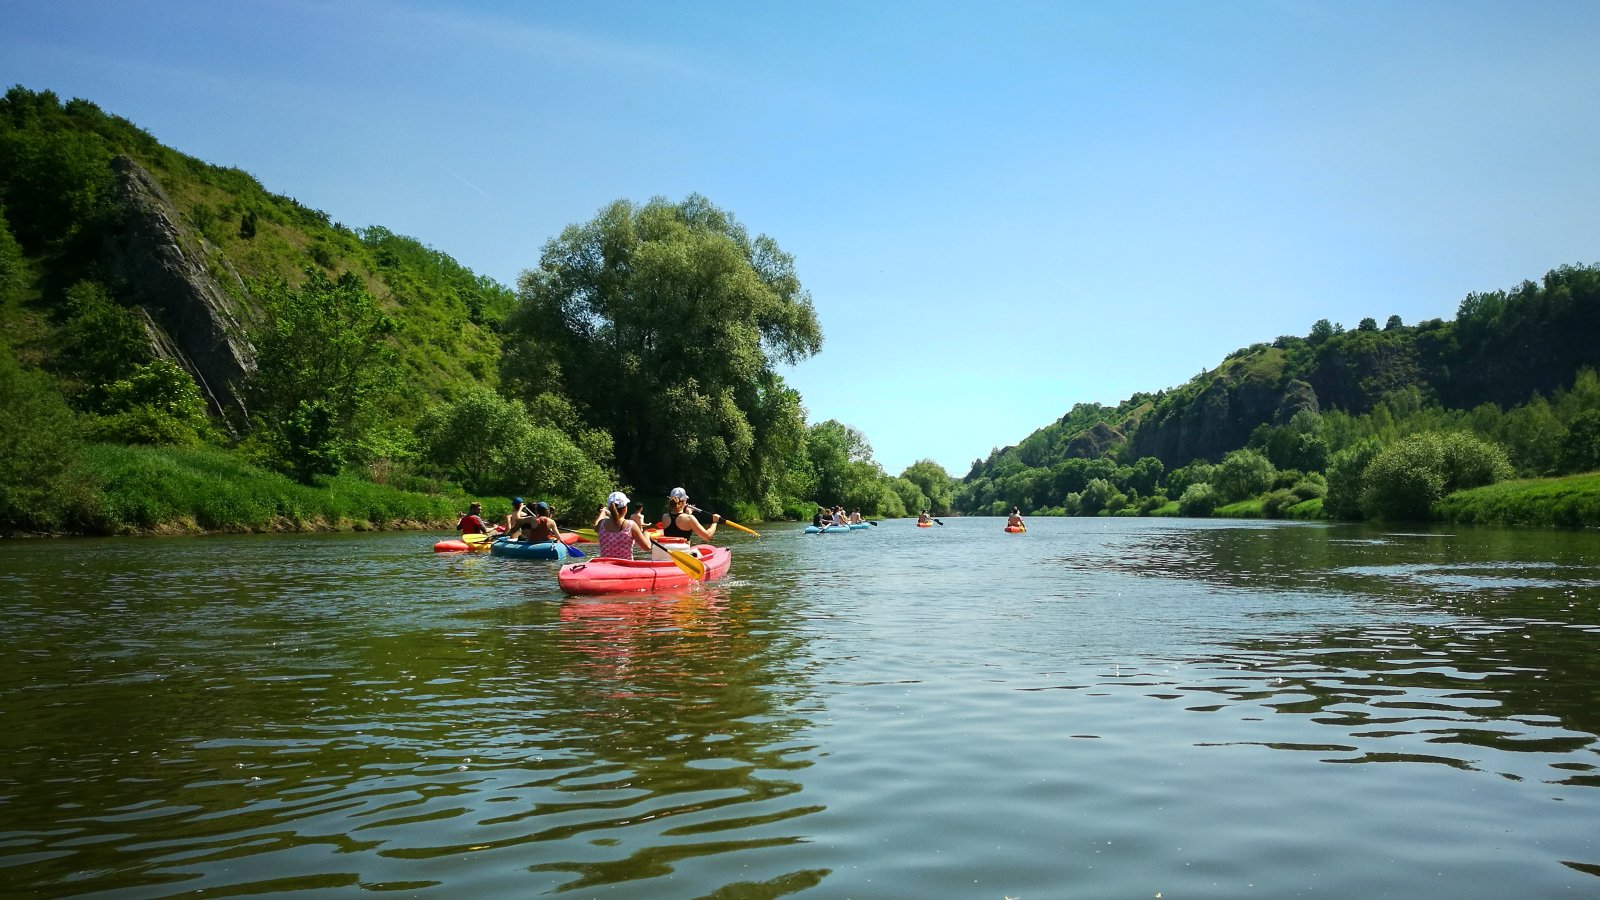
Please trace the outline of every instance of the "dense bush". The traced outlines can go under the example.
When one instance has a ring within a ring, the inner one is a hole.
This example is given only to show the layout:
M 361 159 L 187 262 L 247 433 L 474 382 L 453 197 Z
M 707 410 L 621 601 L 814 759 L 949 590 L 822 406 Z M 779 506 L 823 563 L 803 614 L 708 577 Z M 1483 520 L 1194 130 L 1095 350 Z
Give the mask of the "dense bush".
M 1252 498 L 1270 489 L 1273 483 L 1275 471 L 1271 463 L 1264 455 L 1250 449 L 1242 449 L 1231 452 L 1225 456 L 1214 472 L 1212 484 L 1222 502 L 1230 503 Z
M 1269 518 L 1282 518 L 1286 516 L 1288 509 L 1300 503 L 1303 500 L 1288 489 L 1279 489 L 1271 492 L 1262 498 L 1261 505 L 1263 514 Z
M 1329 464 L 1327 480 L 1327 491 L 1324 497 L 1324 509 L 1329 517 L 1341 519 L 1358 519 L 1362 517 L 1362 501 L 1365 474 L 1371 462 L 1383 447 L 1377 439 L 1366 439 L 1351 447 L 1334 454 Z
M 1469 434 L 1425 432 L 1410 436 L 1386 447 L 1374 457 L 1362 476 L 1361 509 L 1369 518 L 1399 520 L 1425 520 L 1430 518 L 1432 505 L 1451 491 L 1485 485 L 1509 477 L 1512 471 L 1503 450 Z
M 87 489 L 77 470 L 79 444 L 76 419 L 44 375 L 23 369 L 8 346 L 0 341 L 0 433 L 0 530 L 52 530 L 64 527 Z
M 1196 483 L 1188 486 L 1178 501 L 1180 511 L 1184 516 L 1203 517 L 1210 516 L 1218 506 L 1219 500 L 1217 493 L 1211 485 L 1206 483 Z

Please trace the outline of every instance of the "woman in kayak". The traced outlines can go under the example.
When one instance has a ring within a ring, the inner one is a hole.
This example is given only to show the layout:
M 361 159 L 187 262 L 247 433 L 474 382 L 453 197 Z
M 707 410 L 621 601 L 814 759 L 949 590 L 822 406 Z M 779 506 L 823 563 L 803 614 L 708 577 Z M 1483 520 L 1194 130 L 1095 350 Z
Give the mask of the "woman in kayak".
M 1021 516 L 1019 507 L 1014 506 L 1008 518 L 1007 527 L 1016 527 L 1021 528 L 1025 527 L 1023 520 Z
M 663 537 L 682 538 L 686 540 L 696 536 L 709 543 L 713 538 L 722 516 L 715 514 L 711 516 L 712 522 L 709 528 L 702 525 L 692 511 L 685 488 L 677 487 L 670 492 L 666 508 L 658 525 Z
M 614 491 L 608 496 L 606 505 L 601 511 L 595 522 L 599 552 L 597 556 L 632 560 L 634 546 L 650 551 L 650 543 L 640 522 L 626 513 L 631 500 L 621 491 Z
M 523 541 L 533 543 L 561 541 L 561 531 L 552 516 L 550 505 L 542 500 L 530 505 L 519 505 L 518 510 L 514 515 L 515 524 L 507 536 Z

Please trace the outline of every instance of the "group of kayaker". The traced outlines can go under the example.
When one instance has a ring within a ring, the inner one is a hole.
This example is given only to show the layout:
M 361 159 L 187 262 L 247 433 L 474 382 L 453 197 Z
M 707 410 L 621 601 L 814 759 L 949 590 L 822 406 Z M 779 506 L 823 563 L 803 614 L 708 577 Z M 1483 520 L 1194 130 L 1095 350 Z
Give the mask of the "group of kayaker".
M 831 526 L 846 526 L 852 524 L 863 524 L 864 522 L 859 507 L 848 514 L 842 506 L 836 506 L 829 508 L 819 506 L 812 520 L 812 525 L 819 528 Z
M 473 502 L 458 521 L 458 530 L 463 534 L 503 534 L 506 539 L 533 543 L 562 541 L 562 534 L 549 503 L 542 501 L 527 503 L 520 497 L 511 497 L 512 507 L 503 524 L 491 527 L 483 520 L 481 503 Z M 653 552 L 642 509 L 629 515 L 630 498 L 619 490 L 611 493 L 593 523 L 600 557 L 632 559 L 635 548 Z M 709 543 L 715 535 L 721 516 L 713 513 L 709 526 L 702 524 L 695 515 L 686 490 L 680 486 L 669 493 L 661 520 L 654 526 L 666 538 L 688 540 L 696 536 Z

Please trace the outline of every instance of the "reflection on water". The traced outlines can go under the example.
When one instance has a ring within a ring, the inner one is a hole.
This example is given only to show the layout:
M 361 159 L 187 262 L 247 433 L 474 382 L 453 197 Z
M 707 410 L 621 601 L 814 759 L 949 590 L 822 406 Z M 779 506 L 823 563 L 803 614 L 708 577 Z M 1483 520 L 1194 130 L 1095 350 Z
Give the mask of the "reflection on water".
M 1139 895 L 1538 896 L 1599 891 L 1600 539 L 1591 534 L 1359 529 L 1300 524 L 1040 519 L 1025 536 L 1001 535 L 998 520 L 949 520 L 937 530 L 896 523 L 833 537 L 780 529 L 737 543 L 731 579 L 669 596 L 562 598 L 547 564 L 426 553 L 432 535 L 350 535 L 0 544 L 0 603 L 10 638 L 0 677 L 0 873 L 17 892 L 132 897 L 322 889 L 425 891 L 449 895 L 1010 897 Z

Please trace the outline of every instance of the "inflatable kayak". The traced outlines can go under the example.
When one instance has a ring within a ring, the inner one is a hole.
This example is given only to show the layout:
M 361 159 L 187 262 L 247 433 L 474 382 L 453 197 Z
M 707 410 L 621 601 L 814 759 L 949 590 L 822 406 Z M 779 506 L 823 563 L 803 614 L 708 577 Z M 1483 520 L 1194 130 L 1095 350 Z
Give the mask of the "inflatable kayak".
M 863 522 L 864 523 L 852 523 L 847 526 L 851 530 L 862 530 L 870 527 L 868 524 Z
M 503 539 L 497 539 L 491 543 L 489 550 L 491 555 L 511 558 L 548 560 L 565 559 L 575 553 L 581 556 L 583 552 L 570 548 L 567 544 L 549 541 L 533 543 Z
M 916 522 L 917 527 L 921 527 L 925 528 L 928 527 L 932 527 L 933 523 L 931 522 Z
M 562 566 L 558 575 L 559 586 L 569 594 L 600 594 L 660 591 L 689 585 L 694 580 L 674 563 L 667 561 L 598 558 Z M 731 566 L 731 551 L 727 548 L 699 544 L 687 551 L 697 557 L 706 567 L 705 581 L 722 578 Z
M 1016 526 L 1008 525 L 1004 527 L 1004 531 L 1008 533 L 1023 533 L 1027 530 L 1025 526 Z
M 828 533 L 847 533 L 851 530 L 851 526 L 845 525 L 836 526 L 832 525 L 820 527 L 813 525 L 808 525 L 802 532 L 807 534 Z

